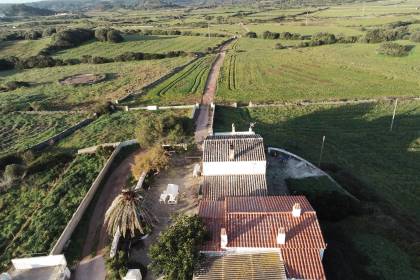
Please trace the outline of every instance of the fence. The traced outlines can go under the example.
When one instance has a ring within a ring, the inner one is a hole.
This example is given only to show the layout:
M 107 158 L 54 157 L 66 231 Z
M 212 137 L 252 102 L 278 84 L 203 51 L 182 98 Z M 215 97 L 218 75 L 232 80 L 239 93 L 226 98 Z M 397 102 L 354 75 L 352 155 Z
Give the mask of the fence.
M 107 174 L 115 158 L 119 153 L 123 147 L 129 146 L 137 143 L 137 140 L 130 140 L 119 143 L 101 170 L 85 196 L 78 207 L 54 246 L 51 251 L 49 255 L 56 255 L 61 253 L 65 247 L 73 232 L 79 223 L 83 215 L 88 207 L 100 185 Z

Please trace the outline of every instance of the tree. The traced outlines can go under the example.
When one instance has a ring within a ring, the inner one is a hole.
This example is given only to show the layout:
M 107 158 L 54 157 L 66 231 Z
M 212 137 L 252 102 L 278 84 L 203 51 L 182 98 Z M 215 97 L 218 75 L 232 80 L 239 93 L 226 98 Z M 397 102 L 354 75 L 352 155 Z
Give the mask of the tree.
M 164 150 L 160 144 L 156 144 L 144 154 L 140 154 L 135 157 L 135 163 L 132 168 L 132 172 L 135 178 L 139 178 L 143 172 L 148 173 L 151 171 L 161 172 L 159 171 L 166 168 L 169 162 L 169 156 L 165 150 Z
M 257 38 L 257 34 L 254 32 L 248 32 L 244 35 L 247 37 L 252 38 Z
M 154 116 L 155 117 L 141 119 L 137 128 L 136 129 L 136 138 L 139 144 L 143 148 L 148 148 L 157 143 L 158 143 L 163 136 L 163 124 L 162 119 Z
M 107 41 L 115 43 L 119 43 L 124 41 L 124 39 L 119 31 L 111 29 L 107 33 Z
M 147 226 L 153 226 L 155 220 L 148 210 L 143 206 L 143 197 L 137 192 L 133 190 L 123 190 L 122 193 L 117 196 L 112 203 L 105 214 L 105 219 L 104 223 L 107 224 L 107 232 L 112 236 L 119 230 L 123 237 L 135 237 L 138 233 L 144 234 Z
M 168 228 L 149 249 L 149 255 L 151 259 L 151 268 L 158 274 L 164 274 L 166 279 L 171 280 L 192 279 L 193 273 L 200 261 L 200 256 L 199 251 L 201 246 L 207 235 L 207 232 L 203 222 L 200 217 L 196 215 L 192 216 L 187 216 L 183 215 L 177 217 L 173 225 Z
M 410 40 L 414 42 L 420 42 L 420 31 L 416 31 L 418 32 L 413 32 L 410 37 Z
M 95 30 L 95 34 L 94 34 L 96 39 L 99 41 L 103 42 L 107 41 L 107 37 L 108 29 L 102 28 L 100 28 Z

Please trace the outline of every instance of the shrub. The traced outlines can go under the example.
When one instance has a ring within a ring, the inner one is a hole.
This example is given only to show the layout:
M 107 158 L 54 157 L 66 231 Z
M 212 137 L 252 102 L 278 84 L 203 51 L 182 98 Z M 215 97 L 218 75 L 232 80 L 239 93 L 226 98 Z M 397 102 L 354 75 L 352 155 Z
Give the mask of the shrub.
M 245 37 L 252 38 L 257 38 L 257 34 L 254 32 L 247 32 L 245 35 Z
M 47 37 L 51 36 L 57 32 L 56 28 L 54 27 L 49 27 L 45 29 L 42 34 L 42 37 Z
M 115 43 L 118 43 L 124 41 L 124 39 L 119 31 L 115 30 L 111 29 L 113 30 L 109 30 L 107 34 L 107 41 Z
M 107 34 L 109 29 L 101 28 L 100 29 L 96 29 L 94 35 L 97 40 L 103 42 L 107 41 Z
M 5 86 L 8 90 L 14 90 L 21 87 L 29 87 L 30 85 L 30 83 L 22 81 L 10 81 L 6 83 Z
M 61 60 L 52 58 L 52 57 L 44 55 L 36 55 L 38 56 L 33 56 L 25 59 L 19 60 L 19 61 L 16 66 L 21 69 L 40 68 L 50 67 L 62 65 L 64 64 Z
M 337 42 L 335 35 L 330 33 L 321 32 L 314 35 L 313 36 L 311 40 L 312 40 L 312 45 L 318 45 L 333 44 Z
M 276 43 L 275 45 L 275 49 L 284 49 L 285 47 L 280 43 Z
M 50 46 L 54 49 L 60 49 L 71 48 L 79 45 L 94 38 L 94 33 L 92 30 L 83 28 L 78 28 L 74 29 L 69 29 L 58 32 L 59 33 L 54 34 L 53 38 L 53 42 Z
M 20 178 L 24 176 L 26 170 L 25 166 L 18 164 L 10 164 L 5 167 L 4 175 L 3 173 L 4 178 L 8 181 L 13 181 Z
M 195 215 L 193 216 L 178 216 L 176 219 L 174 224 L 161 234 L 156 242 L 149 248 L 149 255 L 151 259 L 151 267 L 158 275 L 163 274 L 165 275 L 165 279 L 171 280 L 192 279 L 193 273 L 200 261 L 200 256 L 199 251 L 201 245 L 205 239 L 207 234 L 204 224 L 200 217 Z
M 9 70 L 14 69 L 15 67 L 15 60 L 9 57 L 10 58 L 0 58 L 0 71 Z
M 374 29 L 367 31 L 367 32 L 364 37 L 360 38 L 362 42 L 371 43 L 378 43 L 386 41 L 391 41 L 400 39 L 404 39 L 408 34 L 408 30 L 406 26 L 402 27 L 400 27 L 392 29 Z
M 169 155 L 159 143 L 150 148 L 145 154 L 140 154 L 135 157 L 135 162 L 132 168 L 132 173 L 137 180 L 143 172 L 147 173 L 152 172 L 159 172 L 167 167 L 169 163 Z
M 144 58 L 144 54 L 140 52 L 135 53 L 133 52 L 126 52 L 122 54 L 115 57 L 114 60 L 115 61 L 128 61 L 143 60 Z
M 416 31 L 418 32 L 413 32 L 410 37 L 410 40 L 414 42 L 420 42 L 420 31 Z
M 42 37 L 42 33 L 40 31 L 32 30 L 31 31 L 27 31 L 24 36 L 25 40 L 36 40 Z
M 263 36 L 262 34 L 263 39 L 279 39 L 280 35 L 280 33 L 275 33 L 268 31 L 263 32 Z
M 407 46 L 404 46 L 397 43 L 391 42 L 384 42 L 386 43 L 382 43 L 377 50 L 378 53 L 381 54 L 390 56 L 399 57 L 408 55 L 409 52 Z
M 94 113 L 101 115 L 111 113 L 115 111 L 115 106 L 112 102 L 108 101 L 105 102 L 101 103 L 100 103 L 96 105 L 94 109 Z
M 127 254 L 123 251 L 119 251 L 114 258 L 107 258 L 106 260 L 106 264 L 105 264 L 107 272 L 107 279 L 113 280 L 117 280 L 122 279 L 124 278 L 128 270 L 127 268 L 128 258 Z

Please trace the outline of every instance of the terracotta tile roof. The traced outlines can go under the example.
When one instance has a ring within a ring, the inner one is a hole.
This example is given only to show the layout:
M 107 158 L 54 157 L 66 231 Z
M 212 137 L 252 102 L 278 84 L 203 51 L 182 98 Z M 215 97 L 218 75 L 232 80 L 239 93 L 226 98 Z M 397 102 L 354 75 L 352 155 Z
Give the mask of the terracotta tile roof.
M 204 262 L 196 273 L 193 279 L 200 280 L 223 280 L 227 279 L 244 280 L 286 280 L 285 268 L 280 252 L 264 252 L 266 253 L 242 254 L 230 254 L 215 256 L 207 256 Z
M 325 278 L 319 253 L 326 247 L 315 211 L 304 196 L 271 196 L 269 197 L 227 197 L 224 203 L 220 201 L 201 201 L 199 212 L 211 234 L 211 240 L 203 246 L 202 251 L 223 251 L 220 247 L 220 232 L 222 227 L 226 229 L 228 240 L 227 248 L 250 248 L 269 249 L 278 248 L 283 254 L 288 278 L 309 279 L 321 279 Z M 280 228 L 284 228 L 286 235 L 285 244 L 277 244 L 277 235 Z M 292 208 L 295 203 L 299 203 L 302 209 L 300 217 L 292 217 Z
M 236 175 L 214 176 L 205 176 L 203 184 L 203 199 L 208 200 L 223 200 L 227 196 L 267 196 L 267 186 L 266 181 L 265 174 L 259 174 L 257 175 Z
M 325 274 L 320 256 L 319 250 L 315 249 L 280 249 L 281 253 L 284 260 L 285 267 L 288 278 L 303 279 L 324 280 L 326 279 Z
M 287 212 L 291 212 L 292 208 L 295 203 L 299 203 L 302 209 L 302 213 L 307 212 L 315 212 L 314 210 L 305 196 L 269 196 L 265 197 L 226 197 L 226 211 L 230 213 L 236 212 L 241 213 L 249 213 L 253 212 L 270 213 Z
M 266 161 L 263 140 L 261 136 L 254 134 L 252 135 L 240 135 L 218 136 L 208 136 L 204 141 L 203 162 L 214 162 L 237 161 Z M 235 152 L 234 160 L 229 160 L 229 149 L 232 144 Z

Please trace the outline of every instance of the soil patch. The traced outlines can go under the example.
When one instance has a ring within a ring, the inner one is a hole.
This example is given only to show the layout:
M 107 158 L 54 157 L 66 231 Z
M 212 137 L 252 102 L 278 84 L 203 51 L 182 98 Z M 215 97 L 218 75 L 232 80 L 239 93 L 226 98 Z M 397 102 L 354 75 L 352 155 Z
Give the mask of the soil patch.
M 73 86 L 80 85 L 84 85 L 95 84 L 103 81 L 107 78 L 107 74 L 77 74 L 79 75 L 75 75 L 63 78 L 64 79 L 59 80 L 60 85 L 75 85 Z

